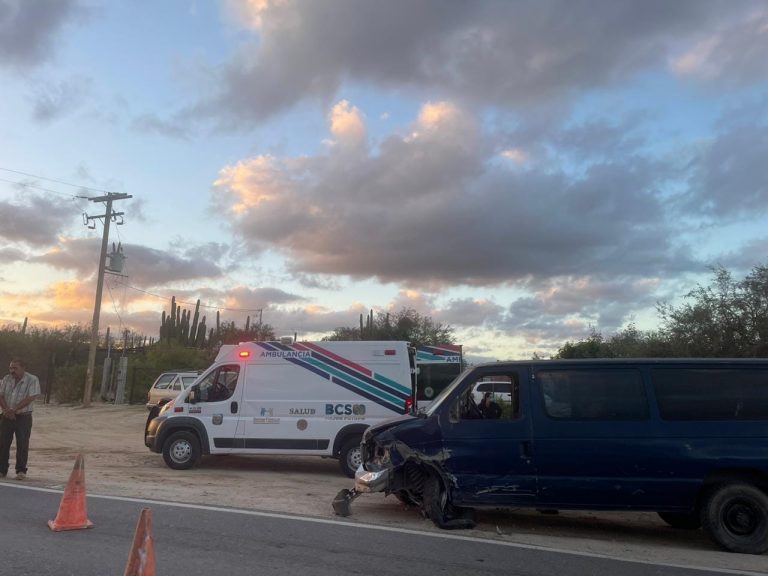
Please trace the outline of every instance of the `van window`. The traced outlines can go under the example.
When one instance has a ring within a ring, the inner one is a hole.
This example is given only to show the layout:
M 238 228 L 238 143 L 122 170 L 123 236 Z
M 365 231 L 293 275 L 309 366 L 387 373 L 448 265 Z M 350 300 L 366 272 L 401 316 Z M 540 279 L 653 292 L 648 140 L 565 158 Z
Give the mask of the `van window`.
M 476 420 L 483 419 L 487 420 L 516 419 L 520 416 L 519 388 L 517 377 L 514 373 L 513 375 L 493 376 L 492 379 L 484 378 L 477 381 L 468 386 L 460 396 L 456 405 L 459 419 L 465 420 L 469 419 Z
M 538 372 L 537 377 L 543 397 L 545 410 L 549 417 L 557 419 L 620 420 L 641 420 L 649 418 L 648 404 L 640 373 L 636 370 L 591 370 L 563 370 Z
M 236 386 L 240 369 L 239 365 L 224 365 L 209 373 L 199 384 L 199 401 L 204 402 L 215 402 L 229 399 L 234 393 Z
M 768 420 L 768 371 L 756 369 L 712 369 L 666 368 L 652 370 L 652 378 L 661 416 L 664 420 Z

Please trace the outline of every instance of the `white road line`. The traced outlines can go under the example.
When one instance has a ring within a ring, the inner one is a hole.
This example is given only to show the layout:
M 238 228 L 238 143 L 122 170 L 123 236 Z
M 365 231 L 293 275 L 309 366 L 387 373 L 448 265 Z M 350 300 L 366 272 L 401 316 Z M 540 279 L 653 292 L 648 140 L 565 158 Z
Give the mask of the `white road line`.
M 442 539 L 466 541 L 475 543 L 559 553 L 582 557 L 605 559 L 644 565 L 686 569 L 721 574 L 728 574 L 752 576 L 766 576 L 766 572 L 757 572 L 705 567 L 695 565 L 657 562 L 635 559 L 621 558 L 605 554 L 576 551 L 553 547 L 488 539 L 443 532 L 427 532 L 411 529 L 352 522 L 348 521 L 261 511 L 162 501 L 148 499 L 94 494 L 89 493 L 86 497 L 109 500 L 122 501 L 161 506 L 230 513 L 269 518 L 296 520 L 310 523 L 340 526 L 346 526 L 362 529 L 413 535 Z M 8 487 L 50 493 L 63 493 L 63 489 L 55 489 L 18 485 L 0 481 L 0 487 Z

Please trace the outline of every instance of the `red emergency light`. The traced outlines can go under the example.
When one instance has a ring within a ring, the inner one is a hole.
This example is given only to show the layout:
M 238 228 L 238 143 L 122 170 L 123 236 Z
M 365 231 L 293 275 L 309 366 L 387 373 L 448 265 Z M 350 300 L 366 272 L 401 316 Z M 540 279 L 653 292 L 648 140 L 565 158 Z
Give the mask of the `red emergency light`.
M 248 358 L 250 355 L 250 351 L 244 350 L 242 352 L 241 350 L 238 354 L 240 358 Z

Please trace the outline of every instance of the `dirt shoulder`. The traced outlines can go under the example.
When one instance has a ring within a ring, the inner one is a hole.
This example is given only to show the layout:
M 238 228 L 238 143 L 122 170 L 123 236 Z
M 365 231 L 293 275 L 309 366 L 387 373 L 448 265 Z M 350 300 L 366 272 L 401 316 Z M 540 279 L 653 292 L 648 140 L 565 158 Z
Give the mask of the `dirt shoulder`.
M 340 473 L 337 461 L 315 457 L 267 456 L 234 456 L 204 457 L 200 466 L 188 471 L 174 471 L 165 466 L 161 455 L 150 452 L 143 444 L 143 431 L 147 413 L 143 406 L 118 406 L 95 404 L 88 408 L 53 405 L 37 405 L 35 411 L 27 483 L 52 488 L 64 488 L 78 453 L 84 454 L 87 492 L 91 494 L 125 496 L 334 518 L 331 501 L 340 488 L 350 488 L 352 482 Z M 542 515 L 535 511 L 516 509 L 501 511 L 480 511 L 476 530 L 461 531 L 463 535 L 608 555 L 622 558 L 768 573 L 768 557 L 721 553 L 701 531 L 682 531 L 669 528 L 652 513 L 609 513 L 563 512 L 557 515 Z M 403 506 L 394 498 L 375 494 L 362 496 L 354 502 L 349 521 L 439 532 L 430 521 L 423 519 L 417 510 Z

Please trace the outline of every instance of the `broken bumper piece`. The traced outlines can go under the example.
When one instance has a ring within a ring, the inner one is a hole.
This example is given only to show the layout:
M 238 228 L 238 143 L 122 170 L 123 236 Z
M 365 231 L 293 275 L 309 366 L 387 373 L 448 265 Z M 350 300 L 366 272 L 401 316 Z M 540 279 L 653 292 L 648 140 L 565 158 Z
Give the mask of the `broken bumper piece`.
M 361 465 L 357 470 L 355 476 L 355 491 L 360 493 L 365 492 L 379 492 L 384 491 L 388 484 L 389 478 L 389 469 L 385 469 L 380 471 L 374 472 L 365 470 Z

